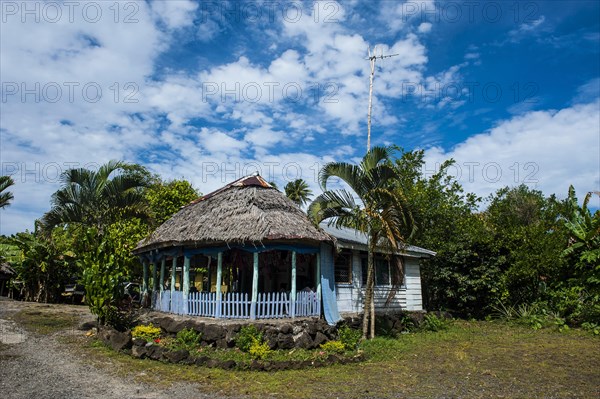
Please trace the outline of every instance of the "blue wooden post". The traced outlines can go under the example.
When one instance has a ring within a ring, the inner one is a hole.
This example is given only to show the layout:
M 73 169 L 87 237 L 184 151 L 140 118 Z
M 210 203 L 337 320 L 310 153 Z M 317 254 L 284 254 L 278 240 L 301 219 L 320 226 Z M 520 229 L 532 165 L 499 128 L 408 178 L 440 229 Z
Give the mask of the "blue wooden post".
M 208 260 L 208 264 L 207 271 L 208 272 L 207 291 L 209 293 L 211 293 L 212 281 L 212 257 L 209 255 L 207 255 Z
M 320 253 L 317 253 L 316 256 L 316 285 L 315 285 L 317 297 L 317 298 L 320 304 L 321 300 L 321 258 Z
M 143 275 L 142 290 L 143 294 L 146 294 L 148 289 L 148 261 L 146 260 L 144 260 L 143 265 Z
M 153 285 L 153 294 L 159 290 L 158 271 L 158 266 L 157 261 L 153 261 L 152 265 L 153 265 L 152 273 Z
M 216 288 L 216 300 L 215 317 L 220 319 L 221 315 L 221 306 L 222 300 L 221 295 L 222 273 L 222 257 L 223 253 L 219 251 L 217 258 L 217 265 Z
M 161 263 L 160 275 L 159 284 L 159 289 L 161 293 L 164 291 L 164 283 L 166 267 L 166 259 L 167 258 L 163 257 Z
M 256 308 L 258 297 L 258 289 L 259 267 L 259 253 L 255 251 L 253 261 L 253 269 L 252 292 L 251 304 L 250 319 L 256 319 Z
M 183 294 L 182 292 L 183 298 L 183 313 L 188 315 L 188 302 L 190 286 L 189 274 L 190 268 L 190 255 L 184 255 L 183 278 L 182 288 Z
M 170 310 L 173 314 L 176 310 L 173 305 L 174 298 L 176 287 L 175 289 L 176 279 L 177 258 L 178 257 L 174 255 L 172 259 L 171 281 L 171 298 L 170 296 L 171 303 Z
M 296 251 L 292 251 L 292 259 L 291 276 L 291 280 L 290 307 L 291 307 L 290 311 L 290 315 L 293 319 L 295 317 L 295 313 L 296 293 L 297 289 L 296 284 L 296 277 L 297 273 L 296 268 Z

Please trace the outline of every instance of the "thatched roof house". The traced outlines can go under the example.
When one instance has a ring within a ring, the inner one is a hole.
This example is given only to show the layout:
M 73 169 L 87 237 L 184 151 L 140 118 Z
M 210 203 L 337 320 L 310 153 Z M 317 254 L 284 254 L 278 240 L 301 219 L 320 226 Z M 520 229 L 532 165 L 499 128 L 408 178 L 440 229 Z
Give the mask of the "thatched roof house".
M 144 263 L 144 291 L 149 289 L 149 266 L 152 265 L 153 289 L 153 307 L 169 312 L 219 317 L 239 317 L 262 318 L 319 315 L 321 310 L 320 297 L 320 255 L 323 245 L 331 246 L 332 238 L 310 222 L 305 213 L 282 193 L 275 189 L 258 174 L 241 178 L 190 203 L 159 227 L 148 237 L 140 242 L 134 251 Z M 221 307 L 222 302 L 235 301 L 236 307 Z M 301 293 L 302 288 L 312 287 L 312 293 Z M 164 281 L 169 272 L 171 278 Z M 195 293 L 202 294 L 196 299 Z M 171 267 L 167 271 L 167 261 Z
M 314 226 L 308 219 L 302 210 L 284 195 L 266 182 L 262 177 L 257 175 L 244 177 L 233 182 L 216 191 L 199 198 L 183 208 L 158 228 L 147 238 L 139 243 L 134 253 L 140 253 L 150 250 L 178 246 L 195 247 L 224 244 L 229 246 L 238 245 L 264 246 L 268 242 L 299 242 L 313 244 L 332 240 L 329 236 Z
M 226 318 L 273 318 L 324 315 L 328 322 L 335 324 L 340 318 L 338 310 L 356 312 L 362 311 L 366 264 L 366 236 L 351 229 L 335 229 L 324 225 L 317 227 L 310 222 L 306 214 L 282 193 L 272 187 L 261 176 L 253 175 L 239 179 L 190 203 L 159 227 L 148 237 L 140 242 L 134 251 L 144 263 L 144 292 L 150 292 L 150 273 L 152 277 L 152 307 L 157 310 L 173 313 Z M 403 258 L 404 273 L 400 276 L 391 265 L 389 255 L 376 255 L 376 306 L 387 306 L 388 302 L 398 309 L 422 310 L 419 261 L 435 253 L 421 248 L 407 246 L 404 250 L 390 256 Z M 394 292 L 394 302 L 385 301 Z

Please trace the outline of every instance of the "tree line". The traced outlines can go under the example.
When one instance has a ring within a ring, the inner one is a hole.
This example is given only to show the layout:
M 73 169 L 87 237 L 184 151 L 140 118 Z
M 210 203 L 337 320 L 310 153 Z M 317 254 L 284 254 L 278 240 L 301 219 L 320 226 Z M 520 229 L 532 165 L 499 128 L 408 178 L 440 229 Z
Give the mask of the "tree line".
M 363 336 L 374 336 L 373 268 L 372 253 L 380 246 L 400 247 L 408 243 L 436 251 L 436 256 L 424 261 L 422 268 L 425 307 L 430 310 L 446 310 L 465 318 L 487 318 L 499 310 L 527 305 L 539 312 L 551 312 L 571 324 L 600 323 L 600 212 L 588 209 L 590 198 L 599 193 L 587 193 L 580 205 L 573 187 L 565 188 L 567 196 L 562 200 L 525 186 L 505 187 L 484 199 L 466 191 L 448 172 L 454 161 L 447 160 L 433 176 L 427 177 L 421 173 L 425 164 L 423 151 L 407 151 L 392 146 L 372 148 L 358 165 L 340 162 L 329 163 L 320 171 L 319 182 L 323 191 L 312 201 L 308 184 L 301 179 L 287 183 L 283 192 L 299 206 L 309 205 L 306 211 L 313 221 L 355 228 L 369 234 L 369 251 Z M 51 197 L 51 208 L 36 224 L 35 230 L 0 238 L 1 256 L 15 267 L 25 300 L 58 301 L 66 283 L 75 279 L 85 283 L 90 307 L 104 322 L 114 316 L 121 282 L 141 276 L 141 265 L 130 253 L 138 242 L 187 203 L 200 195 L 186 180 L 165 181 L 139 165 L 112 161 L 94 171 L 74 168 L 63 173 L 61 188 Z M 3 177 L 0 193 L 4 206 L 13 200 Z M 332 186 L 332 178 L 337 178 L 344 184 Z

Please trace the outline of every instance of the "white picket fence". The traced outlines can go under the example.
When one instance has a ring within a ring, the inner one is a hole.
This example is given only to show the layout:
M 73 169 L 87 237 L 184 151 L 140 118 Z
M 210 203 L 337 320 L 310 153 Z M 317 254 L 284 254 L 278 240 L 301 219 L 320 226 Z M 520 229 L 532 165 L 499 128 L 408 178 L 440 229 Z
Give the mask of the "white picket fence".
M 302 291 L 297 293 L 297 296 L 295 304 L 295 316 L 299 317 L 318 316 L 320 315 L 320 302 L 318 299 L 317 293 L 308 291 Z
M 185 303 L 182 291 L 165 291 L 152 293 L 152 306 L 154 310 L 176 314 L 208 317 L 238 319 L 246 319 L 250 318 L 263 319 L 318 316 L 320 316 L 320 305 L 316 292 L 298 292 L 294 304 L 292 313 L 292 303 L 287 293 L 259 293 L 254 309 L 247 293 L 222 293 L 218 298 L 216 293 L 199 292 L 188 294 L 187 304 Z
M 263 319 L 278 318 L 291 317 L 290 310 L 290 302 L 288 298 L 288 294 L 284 292 L 280 292 L 276 293 L 259 293 L 256 305 L 256 318 Z

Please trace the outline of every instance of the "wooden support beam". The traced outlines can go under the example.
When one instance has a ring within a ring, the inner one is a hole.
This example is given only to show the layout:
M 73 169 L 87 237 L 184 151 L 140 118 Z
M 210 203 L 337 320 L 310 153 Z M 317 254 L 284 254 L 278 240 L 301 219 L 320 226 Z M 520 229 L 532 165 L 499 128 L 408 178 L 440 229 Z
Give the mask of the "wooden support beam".
M 173 256 L 172 262 L 171 279 L 171 298 L 173 298 L 176 289 L 175 284 L 176 286 L 176 276 L 177 260 L 177 256 Z
M 189 272 L 190 270 L 190 256 L 185 255 L 187 256 L 184 256 L 184 261 L 182 277 L 182 286 L 183 296 L 186 297 L 188 296 L 190 288 Z
M 290 311 L 290 315 L 293 319 L 295 316 L 295 310 L 296 296 L 297 288 L 296 284 L 297 270 L 296 265 L 297 267 L 297 260 L 296 251 L 292 251 L 292 255 L 291 276 L 291 284 L 290 303 L 291 307 Z
M 221 296 L 222 274 L 223 253 L 219 251 L 217 258 L 217 265 L 216 288 L 216 299 L 217 299 L 215 311 L 215 317 L 220 319 L 221 313 L 221 306 L 222 300 Z
M 256 319 L 256 307 L 258 299 L 258 290 L 259 268 L 259 253 L 255 251 L 253 261 L 253 272 L 252 287 L 251 310 L 251 319 Z
M 159 288 L 160 292 L 163 292 L 164 290 L 164 283 L 166 268 L 166 259 L 167 258 L 163 257 L 161 263 L 160 275 L 159 282 L 160 287 Z
M 317 256 L 316 261 L 316 277 L 315 286 L 317 295 L 317 299 L 321 302 L 321 257 L 319 252 L 315 255 Z
M 148 289 L 148 261 L 145 260 L 143 263 L 143 274 L 142 291 L 144 294 L 147 293 Z
M 159 290 L 158 271 L 158 264 L 155 260 L 152 264 L 153 266 L 152 271 L 153 289 L 153 293 L 158 291 Z
M 183 283 L 182 282 L 183 308 L 183 313 L 186 314 L 188 313 L 188 302 L 190 286 L 189 272 L 190 270 L 190 262 L 191 258 L 188 254 L 184 256 L 184 261 L 182 277 Z

